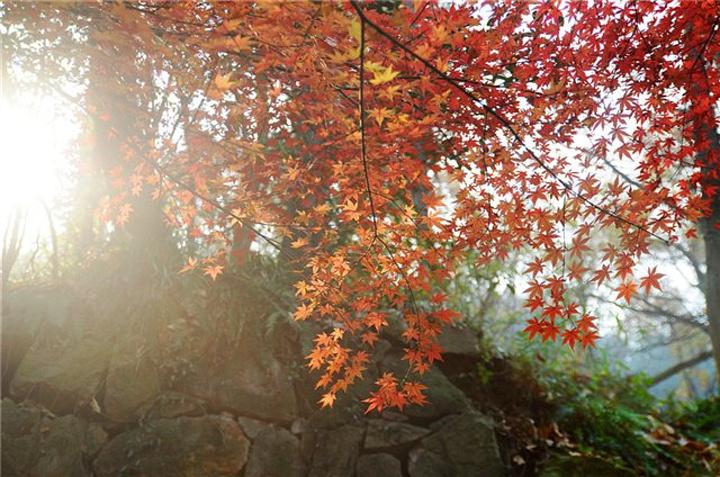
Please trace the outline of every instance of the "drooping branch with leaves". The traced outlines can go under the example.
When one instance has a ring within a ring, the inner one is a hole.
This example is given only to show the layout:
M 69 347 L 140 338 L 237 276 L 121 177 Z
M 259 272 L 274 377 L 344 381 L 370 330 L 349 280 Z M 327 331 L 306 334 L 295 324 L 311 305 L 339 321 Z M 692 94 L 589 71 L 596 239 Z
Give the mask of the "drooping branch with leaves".
M 4 32 L 17 70 L 36 72 L 33 81 L 61 89 L 68 84 L 87 85 L 76 101 L 95 124 L 96 139 L 115 146 L 114 161 L 99 168 L 112 185 L 102 215 L 117 228 L 132 228 L 132 217 L 149 197 L 163 207 L 168 224 L 194 246 L 182 272 L 197 268 L 214 280 L 223 270 L 252 253 L 277 254 L 297 276 L 295 320 L 316 320 L 325 327 L 308 359 L 310 368 L 319 371 L 324 407 L 361 377 L 380 333 L 394 319 L 405 323 L 407 373 L 402 376 L 384 375 L 366 401 L 370 410 L 424 403 L 422 375 L 442 354 L 436 338 L 444 325 L 461 317 L 447 306 L 442 286 L 471 251 L 477 268 L 507 257 L 514 250 L 532 250 L 535 256 L 525 269 L 529 338 L 559 339 L 571 346 L 593 346 L 598 335 L 593 315 L 568 293 L 570 282 L 612 283 L 619 300 L 631 301 L 636 293 L 660 287 L 661 272 L 636 265 L 654 246 L 673 242 L 682 234 L 694 236 L 698 224 L 706 241 L 708 316 L 718 364 L 720 360 L 720 220 L 716 98 L 719 88 L 716 2 L 665 4 L 661 2 L 494 2 L 460 5 L 425 2 L 257 2 L 165 2 L 10 5 L 3 15 Z M 599 229 L 608 231 L 602 260 L 588 261 L 589 240 Z M 124 96 L 123 112 L 97 99 Z M 74 50 L 74 64 L 50 59 Z

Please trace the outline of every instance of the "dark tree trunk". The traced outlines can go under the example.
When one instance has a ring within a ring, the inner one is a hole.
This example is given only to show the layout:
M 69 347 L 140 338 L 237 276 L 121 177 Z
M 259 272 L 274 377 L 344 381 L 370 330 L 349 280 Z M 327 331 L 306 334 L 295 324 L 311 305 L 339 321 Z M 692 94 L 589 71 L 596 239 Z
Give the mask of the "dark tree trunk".
M 702 229 L 705 244 L 706 264 L 706 277 L 705 290 L 706 306 L 709 328 L 709 332 L 711 339 L 718 381 L 720 381 L 720 230 L 715 225 L 720 223 L 720 201 L 716 198 L 713 205 L 713 212 L 711 216 L 703 220 Z

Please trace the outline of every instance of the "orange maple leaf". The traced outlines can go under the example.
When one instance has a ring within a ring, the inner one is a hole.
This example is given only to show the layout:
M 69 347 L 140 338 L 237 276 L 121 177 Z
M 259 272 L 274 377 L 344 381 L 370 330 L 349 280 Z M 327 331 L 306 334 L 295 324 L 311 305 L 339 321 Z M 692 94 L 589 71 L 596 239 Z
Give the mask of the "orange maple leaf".
M 133 210 L 132 204 L 127 203 L 120 207 L 116 220 L 116 225 L 124 225 L 128 221 L 129 217 Z
M 619 292 L 618 293 L 617 298 L 619 299 L 624 298 L 628 304 L 631 300 L 635 293 L 636 293 L 637 285 L 634 281 L 628 280 L 620 285 L 615 291 Z
M 197 262 L 195 258 L 191 257 L 190 257 L 187 264 L 179 271 L 178 270 L 178 274 L 181 274 L 187 272 L 196 268 Z
M 321 408 L 330 407 L 332 407 L 336 398 L 336 397 L 335 393 L 331 392 L 324 394 L 320 400 L 319 399 L 318 403 L 321 404 Z
M 209 276 L 211 277 L 214 282 L 216 278 L 216 277 L 221 274 L 224 267 L 221 265 L 209 265 L 202 270 L 204 270 L 204 274 Z

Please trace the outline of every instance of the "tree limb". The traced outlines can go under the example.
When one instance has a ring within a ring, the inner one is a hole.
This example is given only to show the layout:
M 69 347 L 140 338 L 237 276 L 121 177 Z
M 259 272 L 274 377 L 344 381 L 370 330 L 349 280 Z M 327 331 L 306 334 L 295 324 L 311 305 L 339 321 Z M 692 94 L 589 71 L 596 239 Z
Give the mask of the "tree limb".
M 650 387 L 654 386 L 665 380 L 686 369 L 694 366 L 712 357 L 714 353 L 710 350 L 707 350 L 686 361 L 677 364 L 658 374 L 651 378 Z

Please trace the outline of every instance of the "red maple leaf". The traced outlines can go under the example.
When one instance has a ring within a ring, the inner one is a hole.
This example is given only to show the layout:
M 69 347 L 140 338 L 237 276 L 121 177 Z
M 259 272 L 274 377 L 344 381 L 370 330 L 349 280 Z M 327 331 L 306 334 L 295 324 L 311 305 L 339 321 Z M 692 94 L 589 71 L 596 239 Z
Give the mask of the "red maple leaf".
M 647 276 L 640 278 L 640 287 L 645 288 L 645 293 L 648 295 L 652 288 L 656 288 L 661 291 L 661 286 L 658 279 L 663 278 L 664 274 L 656 272 L 656 267 L 651 268 L 653 269 L 648 268 L 648 272 Z

